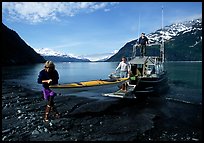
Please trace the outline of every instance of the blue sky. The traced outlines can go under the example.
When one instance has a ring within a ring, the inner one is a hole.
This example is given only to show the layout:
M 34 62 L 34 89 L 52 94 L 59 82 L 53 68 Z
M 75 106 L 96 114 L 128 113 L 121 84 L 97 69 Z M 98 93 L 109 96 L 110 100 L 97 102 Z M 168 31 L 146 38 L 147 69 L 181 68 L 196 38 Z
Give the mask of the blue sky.
M 110 55 L 122 48 L 126 43 L 137 38 L 141 32 L 145 32 L 147 34 L 161 28 L 162 22 L 161 13 L 162 5 L 164 9 L 164 26 L 175 23 L 202 17 L 202 2 L 113 2 L 76 2 L 78 3 L 70 2 L 27 2 L 22 3 L 18 2 L 2 2 L 2 22 L 11 29 L 15 30 L 28 45 L 35 49 L 48 48 L 63 53 L 75 56 L 82 56 L 87 57 L 93 60 L 98 58 L 102 58 L 108 55 Z

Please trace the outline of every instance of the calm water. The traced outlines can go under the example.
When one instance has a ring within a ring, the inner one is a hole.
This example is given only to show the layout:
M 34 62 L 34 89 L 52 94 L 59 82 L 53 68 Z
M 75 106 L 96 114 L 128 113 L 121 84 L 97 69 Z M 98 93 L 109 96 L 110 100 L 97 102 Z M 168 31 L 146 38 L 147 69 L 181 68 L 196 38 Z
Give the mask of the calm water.
M 198 104 L 201 104 L 202 100 L 202 62 L 168 62 L 164 65 L 168 72 L 170 89 L 166 96 L 170 99 L 182 100 L 184 102 L 190 102 Z M 59 83 L 66 83 L 83 81 L 99 79 L 107 79 L 109 74 L 114 71 L 118 64 L 117 62 L 85 62 L 81 63 L 75 62 L 63 62 L 61 63 L 55 63 L 57 69 L 59 73 L 60 77 Z M 41 85 L 37 83 L 37 79 L 39 71 L 43 69 L 44 64 L 34 64 L 36 65 L 22 66 L 18 66 L 6 67 L 2 68 L 2 79 L 11 81 L 16 82 L 26 87 L 28 87 L 34 90 L 41 90 Z M 89 92 L 89 96 L 97 98 L 101 98 L 99 91 L 94 93 Z M 102 88 L 101 92 L 110 92 Z M 88 93 L 79 93 L 84 95 Z M 106 98 L 108 97 L 103 97 Z

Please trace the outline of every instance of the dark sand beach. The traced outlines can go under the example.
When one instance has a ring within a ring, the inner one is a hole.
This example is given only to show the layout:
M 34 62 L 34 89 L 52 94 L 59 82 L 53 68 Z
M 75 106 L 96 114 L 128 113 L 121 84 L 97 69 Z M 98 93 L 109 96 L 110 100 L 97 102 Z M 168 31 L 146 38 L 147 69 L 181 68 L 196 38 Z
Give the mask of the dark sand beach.
M 72 96 L 57 96 L 55 99 L 56 106 L 61 115 L 59 119 L 55 118 L 53 114 L 50 114 L 50 121 L 44 124 L 43 119 L 46 103 L 42 98 L 42 94 L 40 90 L 38 91 L 30 90 L 17 83 L 4 80 L 2 82 L 2 141 L 202 141 L 202 105 L 188 104 L 165 99 L 165 96 L 161 97 L 151 97 L 146 99 L 128 100 L 121 99 L 115 100 L 101 100 Z

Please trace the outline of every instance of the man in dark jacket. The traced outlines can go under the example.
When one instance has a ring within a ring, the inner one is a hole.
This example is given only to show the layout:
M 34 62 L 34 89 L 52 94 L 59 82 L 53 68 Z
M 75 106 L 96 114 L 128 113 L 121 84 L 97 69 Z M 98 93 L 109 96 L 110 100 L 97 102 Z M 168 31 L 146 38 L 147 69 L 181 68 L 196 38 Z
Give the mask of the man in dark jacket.
M 44 121 L 48 122 L 48 116 L 50 111 L 54 111 L 57 118 L 58 116 L 59 118 L 59 113 L 57 111 L 54 106 L 54 96 L 56 96 L 56 92 L 55 94 L 49 87 L 49 85 L 54 84 L 58 84 L 59 75 L 57 71 L 56 69 L 55 71 L 55 66 L 53 62 L 51 61 L 46 61 L 45 65 L 43 70 L 41 70 L 38 76 L 38 83 L 43 85 L 43 89 L 44 99 L 48 101 L 48 103 L 46 107 L 45 112 Z
M 148 43 L 149 45 L 148 40 L 148 39 L 145 35 L 145 33 L 142 33 L 140 38 L 139 39 L 138 45 L 139 44 L 138 46 L 142 49 L 140 51 L 142 56 L 144 56 L 146 53 L 146 47 Z

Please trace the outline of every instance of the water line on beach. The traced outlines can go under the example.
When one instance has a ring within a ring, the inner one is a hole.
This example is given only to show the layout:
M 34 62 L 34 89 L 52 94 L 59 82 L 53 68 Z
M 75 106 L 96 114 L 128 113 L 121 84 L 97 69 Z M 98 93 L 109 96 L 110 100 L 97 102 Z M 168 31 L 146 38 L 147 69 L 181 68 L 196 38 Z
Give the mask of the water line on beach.
M 195 103 L 188 101 L 183 100 L 174 98 L 166 97 L 165 99 L 172 101 L 179 102 L 187 104 L 198 105 L 202 105 L 201 101 L 200 103 Z

